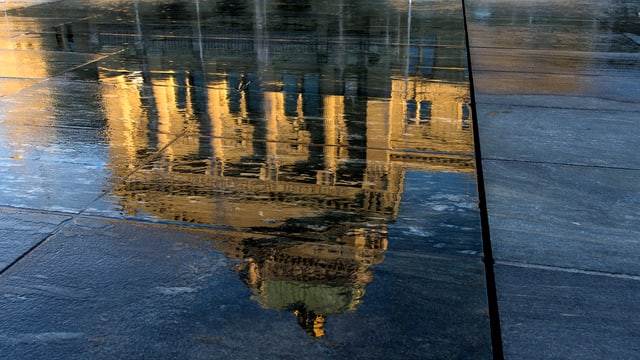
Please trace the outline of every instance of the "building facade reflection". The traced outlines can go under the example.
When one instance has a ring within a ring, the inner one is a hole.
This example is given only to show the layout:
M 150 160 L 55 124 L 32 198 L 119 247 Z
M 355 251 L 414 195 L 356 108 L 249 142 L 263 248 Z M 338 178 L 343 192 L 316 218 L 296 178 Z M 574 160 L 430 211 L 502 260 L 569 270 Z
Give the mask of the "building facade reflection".
M 39 102 L 13 112 L 9 101 L 4 116 L 19 124 L 42 118 L 66 99 L 56 98 L 57 76 L 90 60 L 81 57 L 75 62 L 62 61 L 69 52 L 114 54 L 86 67 L 97 65 L 96 71 L 83 72 L 83 80 L 100 80 L 100 99 L 107 125 L 113 183 L 118 184 L 111 195 L 119 211 L 126 215 L 243 229 L 217 238 L 216 246 L 235 262 L 235 268 L 256 301 L 266 308 L 291 311 L 301 326 L 313 336 L 322 336 L 326 316 L 356 309 L 374 275 L 371 267 L 382 262 L 387 248 L 387 227 L 397 216 L 407 171 L 438 171 L 473 172 L 473 148 L 469 114 L 462 26 L 441 13 L 459 12 L 459 3 L 445 1 L 353 0 L 312 1 L 308 0 L 186 0 L 122 1 L 96 0 L 56 2 L 50 9 L 50 18 L 34 25 L 27 8 L 18 11 L 23 20 L 12 18 L 11 4 L 4 3 L 4 21 L 0 24 L 2 55 L 0 62 L 3 77 L 0 97 L 16 94 L 36 83 L 55 79 L 45 86 Z M 494 41 L 518 47 L 521 40 L 547 48 L 570 46 L 580 50 L 597 50 L 597 28 L 604 24 L 617 33 L 634 32 L 631 8 L 606 5 L 604 20 L 570 26 L 578 30 L 562 38 L 512 36 L 500 32 L 499 21 L 536 15 L 525 7 L 502 6 L 499 2 L 484 2 L 471 10 L 478 30 L 495 31 L 481 47 L 496 47 Z M 23 144 L 30 144 L 33 128 L 18 127 L 2 137 L 19 144 L 9 158 L 19 160 Z M 566 73 L 589 66 L 569 57 L 559 65 Z M 47 141 L 55 142 L 57 126 L 42 126 Z M 535 22 L 521 31 L 536 35 Z M 483 18 L 497 22 L 483 29 Z M 509 68 L 511 58 L 505 57 L 502 67 Z M 79 76 L 80 72 L 68 71 L 63 76 Z M 485 16 L 500 11 L 504 16 Z
M 397 215 L 407 170 L 473 172 L 472 139 L 463 66 L 449 66 L 464 64 L 461 33 L 454 44 L 438 44 L 436 33 L 423 38 L 425 42 L 406 43 L 407 30 L 401 14 L 392 18 L 384 15 L 344 16 L 351 8 L 337 2 L 339 17 L 316 4 L 285 3 L 273 5 L 257 0 L 253 5 L 217 2 L 219 14 L 192 14 L 188 36 L 160 37 L 154 27 L 141 23 L 144 49 L 129 56 L 140 66 L 136 69 L 101 67 L 100 80 L 106 84 L 103 96 L 112 140 L 114 174 L 123 178 L 140 165 L 139 154 L 160 149 L 161 158 L 130 175 L 114 192 L 124 213 L 248 230 L 257 235 L 219 239 L 217 247 L 238 262 L 234 267 L 253 294 L 252 298 L 266 308 L 291 311 L 309 335 L 322 336 L 325 316 L 355 309 L 372 277 L 370 266 L 380 263 L 387 245 L 386 227 Z M 291 6 L 309 16 L 288 17 Z M 202 18 L 218 17 L 223 23 L 203 23 Z M 408 30 L 424 34 L 427 29 Z M 119 41 L 111 36 L 102 41 Z
M 219 226 L 247 231 L 252 236 L 229 236 L 217 240 L 217 247 L 237 262 L 235 268 L 244 283 L 252 290 L 252 298 L 266 308 L 291 311 L 308 334 L 322 337 L 325 316 L 355 309 L 372 279 L 371 266 L 381 263 L 387 244 L 387 227 L 397 216 L 407 170 L 474 172 L 473 147 L 468 105 L 469 91 L 465 80 L 463 34 L 451 35 L 452 26 L 431 27 L 438 18 L 425 18 L 409 29 L 406 10 L 381 1 L 388 13 L 358 2 L 256 2 L 216 2 L 216 7 L 182 7 L 179 21 L 155 25 L 147 19 L 157 19 L 158 7 L 142 4 L 135 8 L 135 21 L 127 33 L 136 34 L 136 44 L 123 55 L 120 63 L 101 62 L 99 72 L 111 146 L 113 175 L 122 180 L 112 193 L 124 215 Z M 98 38 L 105 47 L 124 43 L 121 29 L 100 29 Z M 151 152 L 159 152 L 151 163 L 142 159 Z M 165 17 L 172 12 L 162 7 Z

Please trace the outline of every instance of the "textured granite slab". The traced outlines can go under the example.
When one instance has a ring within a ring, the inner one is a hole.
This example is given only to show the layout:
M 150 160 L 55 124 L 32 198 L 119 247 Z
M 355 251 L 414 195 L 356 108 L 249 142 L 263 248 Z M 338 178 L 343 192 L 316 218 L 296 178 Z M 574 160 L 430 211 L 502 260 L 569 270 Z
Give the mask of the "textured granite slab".
M 498 263 L 496 269 L 501 315 L 505 320 L 502 327 L 504 342 L 505 358 L 548 359 L 599 359 L 613 357 L 623 359 L 636 359 L 639 353 L 640 322 L 637 315 L 640 311 L 637 295 L 640 291 L 640 278 L 636 277 L 606 276 L 554 269 L 546 269 L 507 265 Z
M 474 70 L 481 71 L 515 72 L 549 74 L 589 75 L 594 76 L 603 74 L 633 77 L 640 77 L 640 52 L 607 52 L 556 50 L 522 49 L 503 49 L 474 47 L 470 52 L 474 60 Z
M 506 161 L 485 161 L 484 166 L 494 253 L 499 260 L 626 274 L 640 274 L 640 266 L 636 260 L 640 255 L 640 185 L 637 181 L 640 171 Z
M 590 109 L 572 109 L 552 107 L 486 104 L 479 104 L 477 108 L 482 121 L 480 132 L 482 140 L 483 156 L 488 159 L 501 159 L 536 162 L 571 164 L 608 167 L 640 169 L 639 145 L 640 129 L 638 125 L 638 113 L 633 111 L 624 111 L 625 107 L 604 110 Z
M 4 271 L 9 265 L 22 256 L 33 247 L 54 233 L 59 226 L 66 220 L 71 218 L 64 215 L 49 214 L 33 212 L 25 212 L 8 209 L 0 209 L 0 271 Z
M 180 228 L 78 218 L 0 277 L 0 329 L 0 352 L 11 358 L 37 357 L 58 358 L 142 358 L 146 357 L 197 358 L 213 357 L 282 359 L 303 357 L 313 359 L 356 357 L 375 358 L 491 358 L 483 295 L 483 276 L 477 255 L 417 254 L 410 238 L 395 240 L 396 245 L 386 253 L 386 260 L 372 269 L 375 279 L 367 288 L 356 289 L 363 297 L 355 309 L 327 316 L 324 323 L 325 337 L 311 337 L 297 324 L 294 310 L 268 309 L 269 299 L 260 302 L 259 291 L 248 287 L 249 281 L 239 270 L 243 262 L 227 257 L 230 253 L 219 250 L 224 243 L 256 234 L 196 231 Z M 325 284 L 325 292 L 342 284 Z
M 552 95 L 592 97 L 626 103 L 635 103 L 640 96 L 640 90 L 637 85 L 638 81 L 637 77 L 613 76 L 605 73 L 595 76 L 578 76 L 570 74 L 553 74 L 518 72 L 503 72 L 479 71 L 475 73 L 474 82 L 479 96 L 498 94 L 508 96 L 516 94 L 525 95 Z
M 636 313 L 640 268 L 637 264 L 640 210 L 637 114 L 640 109 L 637 60 L 638 4 L 634 1 L 534 1 L 479 0 L 467 2 L 470 55 L 472 64 L 492 245 L 497 262 L 496 276 L 505 358 L 547 359 L 552 358 L 573 359 L 638 358 L 640 334 Z
M 556 95 L 546 95 L 542 94 L 538 95 L 518 94 L 500 94 L 482 93 L 475 96 L 480 109 L 492 105 L 524 106 L 546 108 L 589 110 L 600 110 L 598 111 L 610 110 L 615 112 L 619 111 L 636 112 L 640 111 L 640 103 L 610 100 L 594 97 L 564 94 Z

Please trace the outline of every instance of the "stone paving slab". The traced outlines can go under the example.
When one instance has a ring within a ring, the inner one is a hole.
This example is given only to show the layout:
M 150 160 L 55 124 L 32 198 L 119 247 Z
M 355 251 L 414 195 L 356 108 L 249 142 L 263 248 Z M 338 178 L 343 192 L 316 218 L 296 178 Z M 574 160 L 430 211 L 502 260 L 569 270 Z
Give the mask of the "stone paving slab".
M 120 100 L 130 94 L 111 85 L 90 81 L 76 81 L 51 79 L 16 91 L 0 99 L 3 110 L 0 114 L 0 171 L 3 181 L 0 185 L 0 197 L 3 205 L 55 211 L 79 212 L 110 189 L 113 183 L 119 181 L 158 152 L 162 147 L 176 139 L 176 135 L 169 134 L 153 135 L 159 141 L 143 143 L 125 138 L 129 134 L 145 135 L 156 130 L 147 122 L 134 117 L 145 111 L 143 106 L 128 114 Z M 104 106 L 104 101 L 113 113 L 128 116 L 131 122 L 124 125 L 111 123 L 99 109 Z M 135 152 L 128 147 L 132 144 L 137 148 Z M 128 133 L 123 135 L 123 126 L 127 127 Z
M 34 212 L 18 211 L 7 209 L 0 209 L 0 271 L 4 271 L 7 267 L 30 250 L 33 247 L 55 232 L 58 227 L 65 221 L 69 220 L 70 216 Z
M 601 359 L 606 358 L 635 359 L 640 351 L 640 322 L 637 315 L 640 311 L 637 295 L 640 291 L 640 280 L 637 276 L 632 278 L 588 274 L 557 269 L 523 267 L 517 264 L 515 266 L 498 263 L 496 267 L 496 278 L 499 292 L 501 316 L 507 321 L 503 322 L 505 359 Z
M 638 139 L 638 112 L 627 111 L 623 105 L 620 110 L 575 109 L 532 106 L 485 104 L 479 104 L 478 115 L 484 119 L 480 134 L 483 140 L 483 156 L 488 159 L 497 159 L 504 158 L 510 160 L 624 168 L 640 169 L 640 163 Z
M 499 260 L 626 274 L 640 275 L 640 266 L 636 260 L 640 255 L 637 242 L 640 237 L 640 229 L 637 225 L 640 220 L 640 188 L 637 181 L 640 171 L 550 164 L 485 160 L 484 162 L 489 214 L 493 241 L 494 255 Z
M 561 48 L 573 50 L 584 50 L 590 48 L 606 51 L 625 49 L 629 50 L 630 43 L 621 39 L 628 33 L 637 33 L 640 19 L 637 15 L 640 5 L 632 0 L 613 1 L 609 0 L 586 0 L 579 3 L 568 0 L 549 0 L 527 1 L 501 0 L 475 0 L 466 2 L 470 34 L 475 38 L 471 45 L 490 44 L 501 47 L 536 49 Z
M 92 130 L 2 124 L 2 136 L 0 136 L 0 174 L 3 180 L 0 186 L 0 201 L 4 206 L 23 207 L 33 209 L 73 212 L 79 212 L 101 195 L 108 185 L 104 183 L 109 171 L 104 168 L 106 157 L 104 144 L 101 145 L 101 135 Z M 72 141 L 76 147 L 70 148 L 65 146 Z
M 633 123 L 638 97 L 635 17 L 628 16 L 626 22 L 613 22 L 626 10 L 638 12 L 636 2 L 588 1 L 553 1 L 472 0 L 470 30 L 481 138 L 496 140 L 483 145 L 492 235 L 498 261 L 498 286 L 507 356 L 514 358 L 604 358 L 616 351 L 634 358 L 639 349 L 624 344 L 638 342 L 637 321 L 628 320 L 623 329 L 619 324 L 637 313 L 637 273 L 638 195 Z M 327 318 L 327 336 L 319 340 L 304 336 L 292 312 L 261 309 L 258 295 L 247 286 L 242 262 L 229 254 L 238 248 L 218 248 L 244 239 L 246 233 L 197 231 L 167 226 L 150 226 L 148 214 L 141 210 L 139 223 L 77 217 L 51 236 L 68 217 L 55 213 L 35 216 L 39 231 L 21 234 L 24 218 L 7 209 L 7 237 L 19 240 L 8 261 L 12 261 L 43 239 L 49 239 L 0 277 L 0 353 L 19 358 L 211 357 L 312 358 L 489 358 L 483 282 L 478 245 L 467 235 L 476 231 L 473 218 L 465 227 L 445 221 L 450 214 L 471 214 L 467 200 L 426 193 L 409 203 L 439 225 L 433 227 L 420 216 L 402 215 L 391 228 L 384 262 L 371 267 L 376 277 L 357 311 Z M 2 35 L 4 50 L 14 47 L 13 35 L 42 42 L 42 59 L 29 50 L 10 56 L 20 56 L 32 67 L 44 58 L 55 66 L 24 75 L 36 79 L 57 78 L 28 88 L 38 80 L 25 80 L 9 66 L 3 76 L 15 77 L 11 90 L 1 90 L 4 103 L 22 100 L 21 109 L 38 97 L 56 101 L 17 116 L 2 114 L 3 128 L 11 132 L 0 144 L 2 169 L 29 164 L 2 196 L 7 205 L 84 213 L 89 202 L 114 187 L 99 185 L 99 178 L 116 184 L 182 135 L 183 128 L 138 128 L 155 133 L 147 144 L 105 150 L 107 139 L 120 133 L 108 130 L 100 111 L 86 112 L 92 101 L 78 103 L 77 92 L 105 94 L 112 117 L 125 119 L 124 128 L 139 123 L 143 117 L 118 111 L 143 105 L 116 101 L 132 94 L 117 89 L 149 66 L 132 47 L 128 53 L 103 57 L 121 47 L 107 44 L 96 56 L 91 42 L 78 43 L 76 49 L 86 54 L 72 54 L 68 43 L 57 41 L 52 26 L 62 24 L 79 39 L 103 25 L 130 33 L 115 37 L 121 46 L 132 38 L 138 7 L 130 6 L 87 21 L 81 16 L 88 3 L 81 0 L 11 11 L 10 22 L 22 16 L 42 16 L 42 22 L 28 20 Z M 444 78 L 460 79 L 460 36 L 449 30 L 441 32 L 440 65 L 454 70 Z M 155 16 L 143 16 L 143 25 L 161 25 L 194 50 L 194 21 L 163 23 Z M 57 196 L 42 197 L 50 203 L 25 204 L 15 200 L 27 193 L 34 181 L 56 191 Z M 106 173 L 89 174 L 97 165 L 81 153 L 104 149 L 99 166 L 109 162 L 122 177 L 108 178 Z M 44 148 L 13 136 L 33 127 L 36 118 Z M 111 69 L 112 92 L 98 91 L 97 67 Z M 76 153 L 57 152 L 56 141 L 72 138 L 81 145 Z M 203 58 L 191 56 L 175 66 L 205 65 Z M 272 34 L 271 41 L 284 44 L 291 39 Z M 443 8 L 458 12 L 459 6 L 443 2 Z M 62 160 L 48 167 L 50 154 Z M 136 95 L 145 100 L 153 97 L 143 91 Z M 106 2 L 91 3 L 102 12 Z M 34 2 L 10 2 L 5 8 Z M 154 4 L 143 2 L 141 9 L 153 9 Z M 276 239 L 287 245 L 301 240 Z M 175 90 L 156 83 L 154 89 Z M 8 170 L 2 177 L 10 180 L 14 173 Z M 428 191 L 428 187 L 410 186 L 417 191 Z M 441 54 L 453 49 L 453 58 Z M 433 179 L 417 178 L 424 185 Z
M 639 73 L 640 67 L 640 52 L 607 52 L 556 50 L 522 49 L 516 49 L 508 48 L 504 49 L 473 47 L 471 51 L 474 59 L 474 71 L 522 72 L 527 73 L 556 74 L 569 74 L 573 76 L 589 75 L 594 76 L 605 74 L 612 76 L 619 76 L 636 78 L 640 77 Z
M 358 311 L 326 316 L 326 336 L 319 339 L 304 335 L 292 311 L 278 311 L 261 308 L 256 295 L 244 284 L 240 273 L 234 272 L 241 264 L 217 248 L 224 244 L 255 235 L 230 232 L 213 232 L 127 222 L 77 218 L 0 277 L 0 329 L 0 353 L 11 358 L 46 358 L 51 359 L 88 358 L 208 358 L 212 357 L 282 359 L 293 358 L 489 358 L 490 351 L 482 298 L 484 283 L 477 256 L 424 255 L 390 248 L 386 261 L 375 268 L 376 280 L 367 290 Z
M 22 91 L 22 90 L 32 86 L 42 80 L 32 79 L 5 78 L 0 78 L 0 98 Z
M 60 74 L 74 67 L 93 61 L 97 58 L 95 55 L 89 54 L 54 52 L 45 52 L 25 50 L 26 51 L 17 51 L 0 49 L 0 77 L 39 79 L 43 79 Z
M 41 82 L 35 85 L 25 89 L 14 95 L 3 97 L 0 101 L 4 111 L 0 114 L 0 123 L 5 124 L 26 125 L 44 127 L 70 127 L 102 130 L 108 125 L 102 111 L 98 111 L 102 105 L 99 95 L 102 86 L 95 81 L 67 81 L 56 79 Z M 65 71 L 74 68 L 74 62 L 64 64 Z M 90 57 L 94 60 L 98 58 Z
M 610 31 L 605 31 L 594 33 L 584 30 L 592 25 L 594 21 L 584 22 L 582 29 L 564 27 L 566 32 L 559 34 L 557 25 L 551 22 L 545 26 L 540 26 L 532 32 L 530 26 L 514 24 L 508 19 L 504 19 L 504 24 L 487 26 L 480 23 L 469 23 L 469 31 L 475 39 L 471 46 L 478 48 L 507 49 L 532 49 L 565 50 L 574 51 L 581 48 L 588 51 L 596 51 L 637 52 L 640 46 L 628 36 Z
M 505 358 L 552 359 L 638 358 L 639 323 L 635 319 L 640 269 L 637 265 L 640 210 L 637 115 L 640 93 L 636 55 L 639 46 L 629 33 L 638 32 L 637 2 L 589 1 L 579 4 L 567 1 L 534 1 L 479 0 L 468 2 L 470 49 L 477 105 L 479 132 L 493 251 L 497 260 L 496 277 Z
M 499 94 L 484 93 L 476 95 L 476 99 L 478 103 L 478 109 L 482 111 L 486 107 L 490 107 L 493 105 L 516 106 L 526 106 L 536 108 L 575 109 L 582 111 L 583 110 L 610 111 L 617 112 L 621 111 L 632 112 L 640 111 L 640 104 L 636 102 L 631 102 L 619 101 L 594 97 L 564 94 L 554 95 L 536 94 Z
M 490 95 L 501 94 L 507 96 L 516 94 L 527 95 L 557 95 L 593 97 L 601 99 L 633 104 L 640 96 L 640 91 L 637 85 L 638 79 L 619 76 L 611 76 L 606 74 L 590 77 L 581 77 L 568 74 L 548 74 L 517 72 L 506 72 L 474 71 L 474 82 L 480 97 L 486 94 Z
M 20 8 L 25 7 L 35 6 L 48 3 L 54 2 L 57 0 L 12 0 L 8 1 L 4 1 L 2 5 L 2 9 L 5 10 L 16 9 Z

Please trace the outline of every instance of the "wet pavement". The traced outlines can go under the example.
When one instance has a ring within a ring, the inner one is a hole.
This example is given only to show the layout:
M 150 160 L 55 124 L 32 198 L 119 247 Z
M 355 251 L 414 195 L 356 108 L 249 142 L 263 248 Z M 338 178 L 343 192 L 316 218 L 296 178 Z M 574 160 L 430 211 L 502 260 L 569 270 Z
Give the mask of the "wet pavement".
M 351 358 L 480 359 L 504 356 L 509 359 L 586 358 L 637 358 L 640 352 L 638 240 L 640 219 L 637 115 L 639 110 L 640 10 L 632 0 L 547 1 L 469 0 L 463 3 L 444 1 L 268 1 L 264 0 L 116 1 L 4 1 L 0 35 L 0 354 L 4 358 L 31 359 L 108 358 Z M 492 278 L 485 275 L 483 242 L 491 238 L 501 328 L 490 325 Z M 480 227 L 485 194 L 490 226 Z M 469 36 L 471 72 L 468 68 L 464 13 Z M 480 142 L 474 143 L 474 112 Z
M 632 359 L 640 357 L 640 308 L 636 299 L 640 293 L 639 241 L 640 237 L 640 147 L 638 125 L 640 106 L 640 4 L 636 1 L 532 1 L 472 0 L 467 2 L 470 52 L 492 244 L 505 357 L 516 359 L 596 359 L 609 358 Z
M 0 31 L 0 269 L 0 352 L 3 358 L 241 358 L 491 358 L 492 352 L 475 170 L 475 160 L 462 4 L 446 2 L 410 3 L 387 1 L 208 1 L 6 1 Z

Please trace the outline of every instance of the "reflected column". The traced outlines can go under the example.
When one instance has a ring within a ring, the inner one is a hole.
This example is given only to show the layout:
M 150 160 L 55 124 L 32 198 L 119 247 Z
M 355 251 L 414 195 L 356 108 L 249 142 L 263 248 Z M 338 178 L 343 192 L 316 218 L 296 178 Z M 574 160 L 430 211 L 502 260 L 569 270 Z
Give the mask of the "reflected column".
M 267 28 L 267 19 L 266 0 L 255 0 L 255 10 L 254 19 L 255 23 L 254 48 L 256 55 L 257 65 L 257 77 L 263 93 L 263 104 L 264 124 L 266 132 L 265 137 L 265 162 L 260 170 L 260 179 L 265 180 L 277 181 L 278 175 L 279 162 L 277 150 L 278 132 L 278 114 L 279 96 L 281 93 L 274 92 L 264 88 L 264 83 L 263 78 L 269 65 L 269 44 Z
M 158 149 L 160 149 L 158 135 L 158 116 L 157 103 L 154 95 L 150 72 L 148 63 L 139 11 L 138 1 L 134 1 L 134 10 L 136 26 L 135 48 L 138 56 L 140 56 L 142 65 L 142 76 L 141 97 L 140 97 L 143 108 L 148 109 L 147 117 L 148 121 L 148 129 L 149 145 Z
M 207 105 L 200 115 L 201 131 L 199 135 L 201 146 L 208 149 L 207 153 L 209 161 L 209 166 L 205 171 L 207 175 L 224 176 L 225 158 L 222 140 L 223 132 L 223 114 L 228 113 L 229 109 L 226 97 L 226 90 L 208 88 L 207 72 L 204 60 L 204 50 L 201 17 L 200 1 L 196 0 L 196 20 L 198 44 L 198 52 L 200 63 L 200 69 L 202 76 L 201 92 L 204 97 L 201 101 Z M 209 137 L 209 143 L 205 142 L 203 136 Z M 225 85 L 222 89 L 226 89 Z
M 328 95 L 324 99 L 324 137 L 324 169 L 318 172 L 318 183 L 325 185 L 335 185 L 336 181 L 336 175 L 338 167 L 338 117 L 342 117 L 344 112 L 343 101 L 343 96 Z
M 284 109 L 282 107 L 284 99 L 282 93 L 276 92 L 266 91 L 263 98 L 264 104 L 264 110 L 266 133 L 266 159 L 260 174 L 260 178 L 263 180 L 277 181 L 280 162 L 277 149 L 278 147 L 278 134 L 279 136 L 278 126 L 279 120 L 283 118 Z
M 212 149 L 211 170 L 210 174 L 216 176 L 224 177 L 225 157 L 223 145 L 223 136 L 224 118 L 229 112 L 229 105 L 226 95 L 226 91 L 222 89 L 210 89 L 207 91 L 209 104 L 208 109 L 211 126 L 210 137 L 211 135 L 210 145 Z

